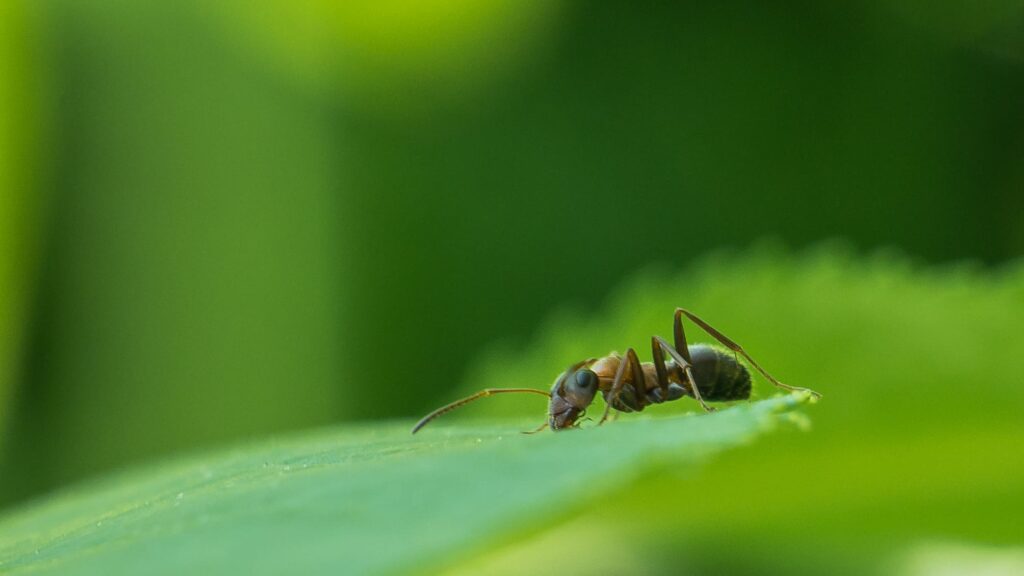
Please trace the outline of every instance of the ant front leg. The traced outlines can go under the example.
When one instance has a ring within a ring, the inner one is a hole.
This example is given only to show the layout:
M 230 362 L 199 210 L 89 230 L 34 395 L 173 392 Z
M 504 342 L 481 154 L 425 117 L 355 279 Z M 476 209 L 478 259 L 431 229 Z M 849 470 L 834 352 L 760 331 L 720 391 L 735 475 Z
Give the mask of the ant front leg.
M 662 338 L 658 336 L 654 336 L 652 340 L 654 360 L 660 379 L 664 372 L 666 384 L 665 388 L 667 391 L 667 371 L 664 365 L 664 358 L 662 354 L 662 350 L 667 351 L 676 363 L 684 372 L 686 377 L 690 384 L 694 397 L 707 412 L 712 412 L 716 409 L 706 404 L 701 395 L 695 378 L 692 369 L 690 361 L 669 344 Z M 681 343 L 684 349 L 688 349 L 684 338 Z M 681 329 L 675 333 L 681 334 Z M 680 343 L 677 340 L 677 347 Z
M 645 379 L 641 365 L 634 349 L 629 348 L 620 363 L 613 381 L 612 387 L 606 396 L 606 407 L 598 425 L 603 424 L 607 419 L 613 404 L 617 399 L 625 384 L 625 377 L 627 365 L 629 366 L 632 372 L 632 384 L 637 392 L 636 396 L 638 406 L 642 409 L 646 399 L 643 394 L 638 391 L 646 391 Z
M 805 388 L 791 386 L 778 381 L 765 370 L 738 344 L 686 309 L 677 308 L 675 314 L 675 323 L 677 339 L 676 346 L 680 345 L 678 338 L 682 333 L 681 315 L 685 314 L 688 318 L 723 345 L 742 356 L 761 374 L 775 386 L 790 391 L 803 391 L 808 392 L 816 397 L 821 398 L 821 393 Z M 682 347 L 686 348 L 685 340 Z

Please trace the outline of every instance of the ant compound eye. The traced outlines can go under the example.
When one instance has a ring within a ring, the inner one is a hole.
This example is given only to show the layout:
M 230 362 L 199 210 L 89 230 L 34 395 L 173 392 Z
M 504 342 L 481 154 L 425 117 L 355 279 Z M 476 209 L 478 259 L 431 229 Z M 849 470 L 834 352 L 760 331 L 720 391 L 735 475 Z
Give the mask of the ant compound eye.
M 597 378 L 595 373 L 589 370 L 582 370 L 576 373 L 576 384 L 581 388 L 588 389 L 597 383 Z

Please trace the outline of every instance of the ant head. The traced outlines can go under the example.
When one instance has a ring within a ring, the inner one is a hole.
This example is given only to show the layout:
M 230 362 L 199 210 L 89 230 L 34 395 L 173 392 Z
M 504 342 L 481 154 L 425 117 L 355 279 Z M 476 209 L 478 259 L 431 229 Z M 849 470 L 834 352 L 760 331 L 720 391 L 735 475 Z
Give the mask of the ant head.
M 597 374 L 588 368 L 580 368 L 581 364 L 566 371 L 557 379 L 552 388 L 549 406 L 549 424 L 553 430 L 557 430 L 572 427 L 585 410 L 592 402 L 599 388 L 599 380 Z

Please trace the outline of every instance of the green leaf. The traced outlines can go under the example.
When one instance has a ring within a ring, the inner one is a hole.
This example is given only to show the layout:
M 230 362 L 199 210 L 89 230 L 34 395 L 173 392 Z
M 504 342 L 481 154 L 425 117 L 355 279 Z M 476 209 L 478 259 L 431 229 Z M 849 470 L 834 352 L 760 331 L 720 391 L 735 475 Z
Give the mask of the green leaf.
M 604 310 L 582 315 L 561 314 L 543 327 L 527 348 L 500 350 L 481 358 L 464 390 L 548 382 L 567 362 L 633 346 L 642 351 L 653 333 L 671 337 L 672 310 L 678 305 L 691 309 L 742 345 L 759 363 L 786 383 L 817 389 L 825 398 L 814 410 L 814 433 L 801 442 L 777 442 L 774 436 L 752 448 L 733 451 L 701 468 L 692 482 L 701 487 L 699 497 L 686 498 L 672 480 L 653 476 L 628 510 L 586 510 L 568 529 L 593 534 L 630 534 L 629 553 L 650 573 L 723 573 L 746 574 L 820 574 L 825 564 L 831 574 L 893 573 L 924 544 L 953 543 L 974 548 L 1024 546 L 1019 525 L 1024 503 L 1024 459 L 1016 456 L 1024 442 L 1024 330 L 1024 266 L 985 270 L 964 266 L 922 269 L 889 253 L 862 259 L 836 247 L 829 247 L 798 257 L 766 251 L 742 255 L 717 254 L 677 273 L 634 277 L 613 295 Z M 498 568 L 515 564 L 518 574 L 543 568 L 559 557 L 565 533 L 557 529 L 491 553 L 463 574 L 507 573 Z M 495 400 L 452 415 L 452 419 L 510 416 L 529 405 Z M 596 568 L 585 573 L 608 573 L 608 565 L 625 555 L 622 550 L 596 546 Z M 658 415 L 695 408 L 693 401 L 657 406 Z M 755 375 L 753 398 L 775 393 L 773 387 Z M 693 343 L 711 340 L 691 324 L 686 333 Z
M 334 429 L 126 473 L 68 491 L 20 511 L 0 522 L 0 573 L 118 574 L 235 574 L 388 573 L 452 565 L 504 540 L 564 522 L 589 506 L 605 506 L 608 490 L 630 487 L 651 472 L 681 473 L 709 455 L 745 442 L 782 421 L 795 419 L 791 409 L 808 399 L 805 395 L 790 395 L 742 405 L 707 415 L 666 418 L 635 417 L 564 433 L 520 434 L 522 422 L 476 427 L 435 423 L 413 437 L 404 423 Z

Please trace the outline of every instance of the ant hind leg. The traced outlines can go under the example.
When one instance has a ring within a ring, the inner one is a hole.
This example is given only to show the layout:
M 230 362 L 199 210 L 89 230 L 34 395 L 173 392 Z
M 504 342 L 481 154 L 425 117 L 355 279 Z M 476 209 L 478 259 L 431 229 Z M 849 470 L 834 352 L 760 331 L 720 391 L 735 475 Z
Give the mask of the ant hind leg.
M 685 314 L 688 318 L 723 345 L 735 353 L 737 353 L 747 360 L 757 371 L 774 385 L 787 391 L 803 391 L 808 392 L 820 399 L 821 393 L 805 388 L 791 386 L 783 383 L 772 376 L 755 361 L 742 347 L 694 314 L 682 308 L 677 308 L 675 314 L 676 335 L 682 334 L 681 315 Z M 677 339 L 676 345 L 680 344 Z

